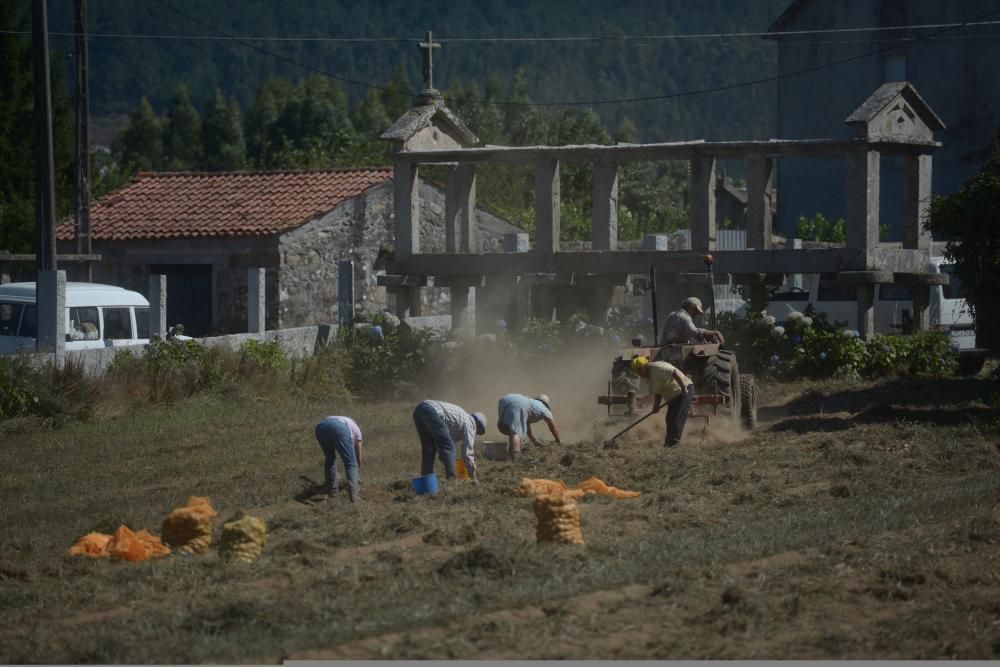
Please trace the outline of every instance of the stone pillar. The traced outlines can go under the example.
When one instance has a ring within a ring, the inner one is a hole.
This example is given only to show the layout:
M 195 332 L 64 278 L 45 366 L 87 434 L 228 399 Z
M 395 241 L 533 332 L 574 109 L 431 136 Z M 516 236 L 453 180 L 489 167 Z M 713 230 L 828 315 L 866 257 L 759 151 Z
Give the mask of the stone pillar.
M 168 329 L 167 318 L 167 275 L 154 274 L 149 276 L 148 284 L 149 288 L 149 332 L 150 340 L 157 338 L 165 341 Z
M 264 333 L 266 329 L 265 316 L 266 312 L 265 291 L 265 268 L 249 268 L 247 273 L 248 291 L 247 315 L 248 319 L 248 333 Z
M 526 318 L 530 316 L 531 287 L 520 280 L 516 280 L 509 286 L 511 302 L 506 310 L 508 324 L 511 329 L 516 330 L 520 329 Z M 529 235 L 524 233 L 508 233 L 503 236 L 503 248 L 505 252 L 517 252 L 522 253 L 530 251 L 530 244 Z M 491 278 L 495 283 L 497 278 Z
M 476 206 L 476 175 L 475 166 L 471 164 L 464 164 L 456 167 L 449 174 L 446 189 L 445 216 L 446 252 L 471 253 L 478 253 L 477 227 L 475 214 Z
M 470 319 L 468 314 L 469 298 L 471 288 L 468 286 L 453 286 L 449 287 L 450 295 L 450 305 L 452 322 L 451 329 L 460 335 L 468 334 L 469 330 Z
M 848 248 L 863 251 L 867 264 L 872 261 L 879 239 L 880 152 L 865 150 L 848 153 L 847 159 L 846 242 Z
M 393 184 L 394 194 L 395 240 L 395 257 L 409 256 L 420 252 L 420 226 L 419 211 L 418 168 L 416 164 L 397 160 L 394 166 Z
M 528 233 L 506 233 L 503 238 L 503 248 L 504 252 L 528 252 L 530 249 L 530 242 Z
M 618 189 L 619 175 L 618 164 L 614 162 L 599 162 L 594 164 L 593 171 L 592 194 L 592 250 L 618 250 Z
M 37 305 L 37 329 L 36 348 L 37 352 L 53 353 L 57 365 L 63 362 L 65 350 L 66 326 L 65 300 L 66 276 L 65 270 L 39 270 L 37 277 L 36 301 Z
M 691 249 L 700 252 L 714 251 L 716 240 L 715 157 L 700 155 L 691 160 L 690 195 L 690 211 Z
M 771 210 L 767 195 L 767 186 L 770 178 L 772 167 L 772 161 L 764 155 L 753 155 L 746 160 L 747 172 L 748 198 L 747 209 L 747 248 L 766 249 L 771 247 L 772 225 Z
M 903 157 L 902 244 L 904 249 L 914 249 L 931 250 L 931 234 L 923 228 L 923 223 L 926 219 L 930 205 L 932 180 L 932 155 L 908 155 Z
M 930 329 L 929 307 L 930 301 L 930 286 L 926 285 L 916 285 L 912 287 L 912 314 L 914 331 L 926 331 Z
M 874 306 L 875 284 L 859 284 L 856 286 L 857 298 L 857 309 L 858 331 L 862 339 L 866 341 L 870 340 L 874 334 Z
M 790 274 L 789 288 L 803 289 L 803 277 L 801 273 Z M 797 250 L 802 249 L 802 239 L 796 238 L 788 238 L 786 241 L 786 249 L 793 249 Z
M 337 320 L 339 325 L 345 325 L 349 324 L 353 321 L 355 313 L 354 280 L 354 265 L 352 260 L 342 260 L 338 262 L 338 311 Z
M 422 307 L 421 296 L 419 287 L 397 287 L 389 289 L 394 296 L 394 314 L 400 318 L 420 316 L 422 312 Z
M 559 252 L 560 248 L 560 173 L 558 160 L 540 159 L 535 162 L 535 211 L 536 233 L 536 250 L 544 255 Z

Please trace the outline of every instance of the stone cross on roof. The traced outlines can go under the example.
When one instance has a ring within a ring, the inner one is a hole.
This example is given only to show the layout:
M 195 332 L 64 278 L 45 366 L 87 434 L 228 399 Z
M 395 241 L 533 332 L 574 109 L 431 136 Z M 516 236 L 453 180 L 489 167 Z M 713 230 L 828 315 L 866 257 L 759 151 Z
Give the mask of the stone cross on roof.
M 433 41 L 431 31 L 426 31 L 425 42 L 420 42 L 419 46 L 422 51 L 423 63 L 424 90 L 434 90 L 433 81 L 433 61 L 432 57 L 433 49 L 437 48 L 441 48 L 441 44 Z

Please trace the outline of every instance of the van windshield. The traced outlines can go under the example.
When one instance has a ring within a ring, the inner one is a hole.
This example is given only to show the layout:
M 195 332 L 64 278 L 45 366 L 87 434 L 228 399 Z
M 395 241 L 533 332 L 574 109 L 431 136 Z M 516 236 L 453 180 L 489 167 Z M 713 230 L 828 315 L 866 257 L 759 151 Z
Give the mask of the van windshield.
M 22 304 L 2 302 L 0 302 L 0 335 L 7 336 L 16 336 L 22 309 Z
M 25 305 L 19 336 L 24 337 L 37 338 L 37 306 L 33 305 Z

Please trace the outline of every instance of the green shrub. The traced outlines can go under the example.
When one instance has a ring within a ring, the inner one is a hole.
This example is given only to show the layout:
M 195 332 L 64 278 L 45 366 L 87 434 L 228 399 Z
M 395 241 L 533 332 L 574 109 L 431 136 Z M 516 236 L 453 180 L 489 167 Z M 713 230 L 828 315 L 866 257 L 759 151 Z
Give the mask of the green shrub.
M 37 411 L 40 401 L 37 391 L 37 377 L 38 371 L 30 366 L 26 359 L 18 355 L 7 355 L 0 358 L 0 419 L 8 419 L 33 414 Z
M 728 346 L 736 351 L 741 370 L 779 377 L 838 377 L 848 379 L 894 376 L 943 376 L 956 371 L 957 353 L 946 335 L 939 332 L 923 332 L 910 336 L 875 336 L 868 342 L 861 339 L 857 332 L 830 323 L 824 314 L 816 315 L 811 306 L 803 312 L 793 312 L 782 323 L 762 313 L 751 313 L 744 319 L 729 313 L 719 317 L 719 326 L 725 334 Z
M 353 393 L 365 397 L 384 396 L 398 397 L 408 394 L 415 380 L 423 374 L 431 358 L 433 335 L 430 331 L 415 330 L 404 324 L 397 324 L 395 318 L 380 314 L 374 317 L 372 323 L 341 327 L 334 345 L 334 363 L 341 364 L 347 388 Z
M 22 417 L 34 416 L 48 420 L 50 425 L 57 426 L 69 418 L 89 419 L 93 409 L 93 383 L 84 375 L 82 363 L 68 360 L 61 364 L 49 362 L 39 366 L 33 366 L 27 357 L 15 356 L 0 356 L 0 420 Z
M 258 369 L 269 371 L 284 371 L 289 368 L 290 363 L 279 341 L 263 342 L 251 339 L 244 342 L 240 350 L 240 367 L 242 376 Z

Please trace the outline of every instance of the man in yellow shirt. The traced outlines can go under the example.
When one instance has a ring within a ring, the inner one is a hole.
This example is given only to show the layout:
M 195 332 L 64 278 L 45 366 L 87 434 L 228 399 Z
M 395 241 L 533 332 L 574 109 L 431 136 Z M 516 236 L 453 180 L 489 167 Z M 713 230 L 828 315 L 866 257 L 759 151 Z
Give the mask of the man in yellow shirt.
M 637 356 L 632 359 L 632 369 L 647 382 L 651 393 L 656 394 L 652 411 L 657 413 L 665 402 L 667 409 L 665 420 L 667 430 L 664 447 L 672 447 L 680 443 L 693 398 L 693 382 L 677 368 L 664 361 L 650 362 L 646 356 Z

